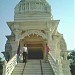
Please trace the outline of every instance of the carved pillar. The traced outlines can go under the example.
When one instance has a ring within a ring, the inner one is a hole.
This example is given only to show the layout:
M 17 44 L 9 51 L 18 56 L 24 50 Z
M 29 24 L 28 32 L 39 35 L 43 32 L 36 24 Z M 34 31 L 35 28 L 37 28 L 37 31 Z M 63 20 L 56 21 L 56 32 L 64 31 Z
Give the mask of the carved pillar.
M 54 35 L 53 38 L 55 41 L 55 48 L 56 60 L 58 60 L 59 66 L 59 71 L 61 75 L 63 75 L 63 72 L 61 60 L 60 57 L 61 59 L 60 54 L 61 50 L 60 49 L 60 44 L 59 46 L 60 42 L 59 44 L 60 38 L 63 36 L 61 35 Z
M 47 41 L 44 41 L 43 45 L 44 49 L 44 59 L 45 61 L 46 51 L 46 45 Z
M 21 31 L 17 29 L 13 32 L 15 33 L 15 41 L 19 41 L 21 39 L 19 38 L 20 36 Z

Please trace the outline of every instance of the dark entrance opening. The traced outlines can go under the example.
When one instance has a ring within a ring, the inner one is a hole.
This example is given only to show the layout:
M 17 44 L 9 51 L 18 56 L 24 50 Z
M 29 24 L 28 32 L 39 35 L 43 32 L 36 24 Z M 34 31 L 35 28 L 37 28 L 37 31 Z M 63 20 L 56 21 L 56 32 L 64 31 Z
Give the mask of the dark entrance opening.
M 28 59 L 43 59 L 43 52 L 41 48 L 35 48 L 37 49 L 34 48 L 32 49 L 28 49 Z

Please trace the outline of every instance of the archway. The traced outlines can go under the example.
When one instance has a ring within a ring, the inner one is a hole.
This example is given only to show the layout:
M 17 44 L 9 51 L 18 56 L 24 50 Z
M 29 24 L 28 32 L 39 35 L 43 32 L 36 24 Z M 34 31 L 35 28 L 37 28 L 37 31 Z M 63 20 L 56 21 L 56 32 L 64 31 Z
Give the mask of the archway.
M 27 44 L 28 52 L 28 59 L 44 59 L 45 51 L 45 44 L 47 40 L 42 38 L 41 36 L 37 36 L 36 34 L 33 35 L 32 33 L 30 36 L 26 36 L 26 37 L 20 40 L 21 46 L 22 48 L 24 44 Z

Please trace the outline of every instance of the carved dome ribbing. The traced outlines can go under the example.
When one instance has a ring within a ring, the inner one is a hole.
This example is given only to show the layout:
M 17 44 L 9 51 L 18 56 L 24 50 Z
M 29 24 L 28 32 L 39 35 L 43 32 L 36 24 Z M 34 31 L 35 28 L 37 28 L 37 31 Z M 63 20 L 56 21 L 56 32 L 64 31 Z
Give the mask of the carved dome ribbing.
M 46 0 L 21 0 L 17 5 L 15 8 L 15 14 L 22 14 L 20 13 L 24 14 L 22 13 L 26 14 L 24 13 L 35 12 L 41 12 L 50 13 L 51 12 L 51 8 L 49 4 L 48 4 Z

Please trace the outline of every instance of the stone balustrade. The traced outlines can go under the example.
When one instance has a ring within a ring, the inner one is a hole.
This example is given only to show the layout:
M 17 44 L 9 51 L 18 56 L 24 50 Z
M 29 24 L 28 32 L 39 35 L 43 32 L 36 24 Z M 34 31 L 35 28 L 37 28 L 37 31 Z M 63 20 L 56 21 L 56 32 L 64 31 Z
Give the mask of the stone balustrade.
M 49 63 L 50 63 L 55 74 L 55 75 L 59 75 L 59 67 L 58 60 L 55 60 L 53 56 L 52 56 L 50 52 L 49 53 L 48 57 Z
M 3 66 L 3 75 L 11 75 L 11 74 L 13 70 L 17 64 L 17 53 L 7 64 L 6 61 L 4 65 Z

